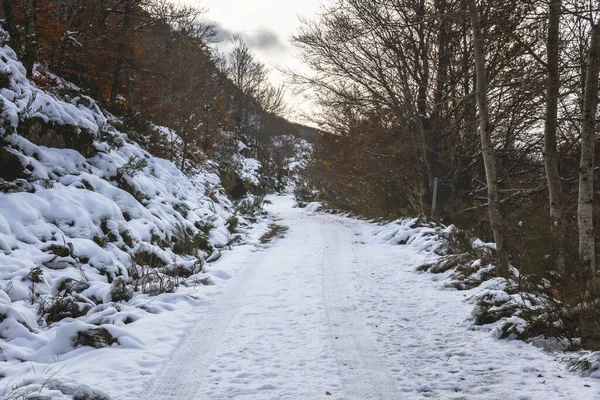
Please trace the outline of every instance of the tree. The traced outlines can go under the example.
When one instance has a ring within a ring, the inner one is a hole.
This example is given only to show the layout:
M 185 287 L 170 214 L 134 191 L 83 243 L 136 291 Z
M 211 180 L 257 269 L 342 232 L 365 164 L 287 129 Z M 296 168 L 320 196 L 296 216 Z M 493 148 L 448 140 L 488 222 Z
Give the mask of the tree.
M 13 49 L 18 53 L 20 52 L 20 38 L 19 33 L 16 27 L 12 1 L 8 0 L 3 0 L 3 9 L 6 22 L 6 27 L 7 31 L 10 36 L 10 44 Z
M 36 32 L 37 4 L 37 0 L 25 0 L 25 42 L 23 59 L 23 63 L 26 69 L 28 78 L 32 76 L 34 65 L 37 59 L 38 45 Z
M 488 191 L 488 211 L 491 228 L 493 232 L 496 248 L 498 265 L 497 266 L 500 272 L 504 274 L 508 274 L 509 268 L 509 263 L 499 206 L 496 165 L 494 150 L 491 138 L 491 127 L 489 113 L 487 93 L 488 87 L 483 46 L 483 38 L 476 4 L 476 0 L 465 0 L 468 12 L 472 25 L 474 45 L 474 55 L 476 74 L 476 94 L 479 112 L 479 125 L 481 146 L 485 169 Z
M 548 30 L 546 46 L 547 50 L 547 60 L 546 64 L 547 72 L 546 105 L 544 133 L 544 157 L 546 177 L 548 186 L 552 241 L 556 256 L 556 264 L 559 271 L 564 271 L 564 232 L 566 225 L 564 218 L 564 209 L 561 180 L 558 168 L 557 140 L 558 118 L 558 102 L 560 94 L 559 49 L 561 6 L 561 0 L 550 0 L 548 12 Z
M 581 142 L 581 152 L 579 176 L 578 218 L 579 240 L 579 252 L 581 261 L 585 267 L 590 269 L 591 274 L 596 275 L 595 245 L 593 211 L 594 181 L 594 159 L 596 116 L 598 104 L 598 82 L 600 70 L 600 18 L 593 25 L 591 33 L 589 51 L 586 65 L 585 86 L 582 119 Z
M 115 66 L 114 66 L 110 96 L 110 101 L 115 102 L 116 101 L 120 86 L 120 80 L 123 68 L 124 59 L 126 54 L 127 44 L 131 22 L 133 9 L 134 9 L 132 0 L 124 0 L 122 15 L 123 20 L 121 26 L 121 34 L 118 41 Z
M 271 85 L 268 79 L 269 69 L 257 59 L 241 37 L 235 35 L 232 39 L 233 49 L 227 56 L 225 60 L 225 71 L 237 90 L 234 100 L 234 116 L 236 132 L 239 139 L 252 142 L 253 156 L 260 160 L 264 158 L 263 153 L 270 139 L 268 135 L 269 127 L 276 119 L 269 117 L 281 115 L 286 112 L 286 105 L 284 99 L 285 89 L 284 85 L 275 86 Z
M 252 100 L 260 95 L 262 85 L 266 81 L 268 72 L 265 66 L 256 60 L 254 56 L 244 41 L 240 36 L 235 35 L 232 39 L 233 48 L 226 60 L 226 70 L 227 74 L 239 92 L 235 100 L 235 120 L 236 126 L 239 131 L 243 131 L 250 123 L 250 115 Z

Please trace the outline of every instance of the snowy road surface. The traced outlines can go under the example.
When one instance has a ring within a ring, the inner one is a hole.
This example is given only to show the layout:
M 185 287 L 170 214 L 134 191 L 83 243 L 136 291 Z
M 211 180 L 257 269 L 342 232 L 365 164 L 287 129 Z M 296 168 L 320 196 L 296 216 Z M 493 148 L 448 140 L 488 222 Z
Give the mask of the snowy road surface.
M 468 318 L 472 306 L 462 301 L 468 293 L 443 289 L 433 275 L 416 273 L 415 269 L 428 255 L 407 246 L 393 246 L 374 243 L 371 237 L 373 225 L 338 216 L 318 214 L 292 208 L 292 198 L 277 197 L 270 209 L 289 230 L 283 239 L 277 239 L 264 251 L 252 253 L 238 273 L 229 280 L 227 288 L 199 313 L 199 317 L 147 385 L 140 398 L 149 400 L 228 399 L 459 399 L 599 399 L 600 395 L 598 380 L 581 378 L 564 371 L 564 366 L 540 350 L 521 342 L 496 340 L 486 332 L 472 329 Z

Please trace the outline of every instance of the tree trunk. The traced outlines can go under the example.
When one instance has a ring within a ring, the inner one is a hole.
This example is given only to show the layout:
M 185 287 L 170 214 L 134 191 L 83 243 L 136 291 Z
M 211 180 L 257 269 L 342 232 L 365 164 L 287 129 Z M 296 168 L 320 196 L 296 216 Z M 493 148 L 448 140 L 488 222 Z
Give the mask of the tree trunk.
M 430 144 L 431 125 L 429 117 L 427 114 L 427 91 L 429 84 L 429 63 L 427 41 L 425 29 L 425 0 L 420 0 L 415 11 L 419 19 L 418 30 L 418 41 L 419 45 L 416 51 L 415 57 L 418 64 L 418 86 L 417 109 L 420 134 L 421 138 L 422 156 L 426 174 L 426 180 L 423 182 L 425 187 L 424 193 L 426 197 L 425 204 L 431 204 L 431 197 L 434 177 L 433 162 L 433 155 Z
M 21 51 L 21 43 L 18 31 L 16 27 L 14 17 L 12 5 L 12 0 L 3 0 L 3 7 L 6 23 L 7 32 L 10 36 L 10 45 L 18 55 Z
M 579 176 L 578 218 L 579 240 L 579 256 L 584 267 L 589 269 L 592 275 L 596 275 L 595 248 L 593 221 L 593 196 L 594 192 L 593 177 L 595 133 L 595 121 L 598 103 L 598 83 L 600 67 L 600 19 L 592 27 L 590 46 L 587 60 L 581 137 L 581 154 Z
M 556 266 L 559 271 L 564 272 L 565 265 L 564 256 L 564 243 L 565 237 L 564 230 L 566 226 L 564 211 L 562 190 L 560 177 L 558 169 L 557 137 L 558 100 L 560 89 L 559 62 L 559 28 L 561 8 L 561 0 L 551 0 L 549 8 L 549 21 L 547 41 L 547 82 L 545 128 L 544 133 L 544 154 L 545 168 L 548 186 L 551 223 L 552 247 L 556 262 Z
M 437 38 L 438 47 L 437 56 L 437 63 L 436 86 L 431 122 L 431 168 L 434 179 L 438 177 L 438 155 L 440 151 L 439 145 L 442 125 L 442 110 L 447 96 L 446 87 L 448 80 L 448 72 L 450 64 L 450 53 L 448 47 L 448 41 L 449 35 L 448 31 L 449 25 L 449 20 L 446 14 L 446 0 L 435 0 L 435 13 L 439 15 L 440 21 Z M 438 205 L 442 205 L 442 198 L 439 197 Z
M 482 153 L 484 162 L 488 191 L 488 208 L 489 218 L 495 241 L 497 254 L 497 268 L 501 274 L 508 274 L 509 268 L 508 254 L 506 249 L 505 238 L 503 233 L 501 215 L 499 210 L 499 206 L 497 182 L 497 176 L 494 153 L 491 135 L 487 93 L 487 77 L 485 67 L 485 60 L 483 48 L 483 40 L 477 8 L 476 4 L 476 0 L 465 0 L 468 7 L 468 11 L 473 30 L 474 48 L 474 55 L 476 74 L 476 94 L 479 112 L 479 123 Z
M 114 102 L 117 98 L 120 86 L 120 80 L 123 68 L 127 40 L 127 36 L 131 18 L 132 7 L 131 0 L 125 0 L 125 4 L 123 16 L 123 24 L 121 29 L 122 33 L 118 44 L 117 57 L 113 74 L 113 79 L 110 97 L 110 102 Z
M 25 53 L 23 59 L 23 63 L 27 73 L 27 77 L 31 77 L 33 72 L 33 68 L 37 58 L 37 51 L 38 49 L 36 33 L 36 14 L 37 0 L 26 0 L 25 9 L 25 26 L 26 30 L 25 47 Z
M 180 165 L 180 170 L 185 173 L 185 167 L 187 152 L 187 146 L 188 144 L 187 135 L 183 136 L 182 137 L 183 140 L 182 157 Z

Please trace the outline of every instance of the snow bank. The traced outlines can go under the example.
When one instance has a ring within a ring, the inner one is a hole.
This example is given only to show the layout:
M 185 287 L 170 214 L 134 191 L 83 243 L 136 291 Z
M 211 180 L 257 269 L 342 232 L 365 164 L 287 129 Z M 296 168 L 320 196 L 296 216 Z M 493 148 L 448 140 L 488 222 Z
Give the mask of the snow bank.
M 395 245 L 401 244 L 410 246 L 416 249 L 433 253 L 442 251 L 444 243 L 443 237 L 454 229 L 454 226 L 444 227 L 440 227 L 433 224 L 425 224 L 420 222 L 418 217 L 413 219 L 400 219 L 384 225 L 375 231 L 372 239 L 374 243 L 381 243 Z
M 549 337 L 539 333 L 539 320 L 543 320 L 546 325 L 554 324 L 556 328 L 560 328 L 560 320 L 550 319 L 557 317 L 548 315 L 547 300 L 537 294 L 526 292 L 520 284 L 519 271 L 512 266 L 510 278 L 495 276 L 495 269 L 493 257 L 494 244 L 471 238 L 453 226 L 446 227 L 422 222 L 418 219 L 405 219 L 385 224 L 375 229 L 370 240 L 376 244 L 403 245 L 425 254 L 426 263 L 417 267 L 417 271 L 427 271 L 435 273 L 434 280 L 442 282 L 442 287 L 463 290 L 465 302 L 473 307 L 468 323 L 472 325 L 472 329 L 485 331 L 492 337 L 498 339 L 516 339 L 523 340 L 554 354 L 568 364 L 569 369 L 585 376 L 600 378 L 600 352 L 581 351 L 564 353 L 577 346 L 580 341 L 575 339 Z
M 93 100 L 83 95 L 71 95 L 60 98 L 39 89 L 26 78 L 24 69 L 9 46 L 0 48 L 0 73 L 8 78 L 6 87 L 0 88 L 0 161 L 12 161 L 11 170 L 21 179 L 7 178 L 7 168 L 0 175 L 0 272 L 0 392 L 20 398 L 34 392 L 54 398 L 110 398 L 106 395 L 55 374 L 64 363 L 100 348 L 139 349 L 149 344 L 129 327 L 156 315 L 197 304 L 198 300 L 191 295 L 174 293 L 180 286 L 193 287 L 212 284 L 211 275 L 203 269 L 207 259 L 217 260 L 222 250 L 245 234 L 229 232 L 228 221 L 236 212 L 211 164 L 185 176 L 172 162 L 153 157 L 115 128 Z M 248 179 L 255 179 L 259 168 L 256 161 L 239 158 Z M 159 131 L 177 138 L 173 131 L 156 126 Z M 243 216 L 237 215 L 238 224 L 248 225 Z

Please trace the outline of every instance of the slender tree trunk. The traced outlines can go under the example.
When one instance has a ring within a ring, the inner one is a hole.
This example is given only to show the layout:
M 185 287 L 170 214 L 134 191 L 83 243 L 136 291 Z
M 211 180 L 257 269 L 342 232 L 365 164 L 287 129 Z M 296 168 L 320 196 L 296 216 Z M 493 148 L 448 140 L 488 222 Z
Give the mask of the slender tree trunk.
M 584 267 L 590 269 L 591 274 L 596 275 L 595 245 L 593 221 L 593 202 L 594 188 L 593 181 L 595 130 L 595 121 L 598 103 L 598 83 L 600 67 L 600 19 L 592 27 L 590 47 L 587 59 L 581 138 L 581 154 L 579 176 L 578 218 L 579 238 L 579 255 Z
M 118 45 L 117 58 L 113 74 L 113 79 L 110 97 L 110 101 L 114 102 L 117 98 L 120 86 L 120 80 L 123 68 L 127 39 L 131 17 L 132 7 L 131 0 L 125 0 L 125 4 L 123 16 L 123 24 L 121 29 L 122 33 Z
M 565 267 L 564 254 L 565 227 L 562 188 L 558 169 L 557 136 L 558 101 L 560 89 L 559 62 L 559 28 L 561 8 L 561 0 L 551 0 L 549 8 L 549 21 L 547 41 L 547 77 L 546 110 L 544 137 L 544 154 L 545 168 L 548 186 L 552 241 L 553 250 L 556 261 L 556 268 L 563 273 Z
M 23 63 L 26 69 L 28 78 L 32 76 L 34 65 L 37 59 L 37 53 L 38 47 L 36 33 L 36 14 L 37 0 L 26 0 L 25 7 L 25 26 L 26 30 L 25 47 L 25 53 L 23 59 Z
M 477 8 L 476 4 L 476 0 L 465 0 L 468 7 L 468 12 L 472 23 L 474 43 L 474 55 L 476 74 L 476 94 L 479 112 L 479 123 L 481 145 L 486 175 L 488 190 L 488 208 L 489 218 L 495 241 L 497 254 L 498 269 L 501 274 L 508 274 L 509 267 L 509 263 L 499 206 L 498 190 L 497 185 L 497 176 L 493 146 L 491 138 L 491 132 L 487 93 L 487 78 L 485 66 L 485 60 L 483 48 L 483 40 Z
M 439 145 L 442 123 L 442 112 L 443 106 L 446 96 L 446 87 L 448 80 L 448 71 L 450 63 L 448 44 L 449 33 L 448 32 L 448 19 L 446 15 L 447 4 L 446 0 L 435 0 L 435 13 L 440 17 L 440 24 L 438 28 L 437 42 L 438 46 L 437 57 L 437 63 L 436 86 L 431 122 L 431 166 L 432 174 L 434 178 L 438 177 L 438 163 Z M 442 198 L 438 197 L 438 206 L 442 205 Z
M 17 54 L 20 54 L 21 50 L 21 43 L 18 31 L 16 27 L 14 17 L 12 5 L 12 0 L 3 0 L 3 9 L 6 21 L 6 25 L 8 33 L 10 36 L 10 45 Z
M 431 125 L 429 117 L 427 114 L 427 91 L 429 84 L 429 65 L 427 41 L 425 29 L 425 0 L 420 0 L 415 10 L 419 21 L 418 29 L 419 45 L 417 51 L 416 57 L 419 67 L 418 76 L 419 74 L 417 105 L 417 111 L 419 119 L 423 162 L 425 166 L 426 174 L 425 191 L 426 203 L 430 205 L 433 183 L 435 177 L 432 165 L 432 153 L 430 143 Z
M 185 166 L 187 154 L 187 150 L 188 142 L 186 135 L 184 136 L 182 136 L 183 142 L 182 157 L 180 165 L 180 170 L 183 172 L 185 172 Z

